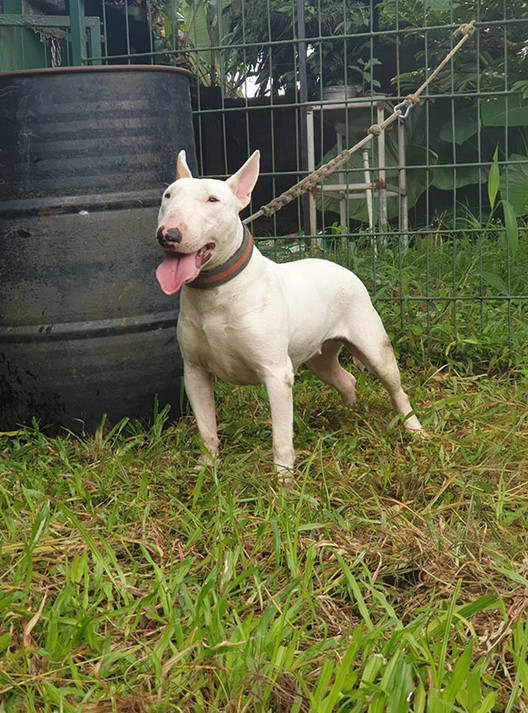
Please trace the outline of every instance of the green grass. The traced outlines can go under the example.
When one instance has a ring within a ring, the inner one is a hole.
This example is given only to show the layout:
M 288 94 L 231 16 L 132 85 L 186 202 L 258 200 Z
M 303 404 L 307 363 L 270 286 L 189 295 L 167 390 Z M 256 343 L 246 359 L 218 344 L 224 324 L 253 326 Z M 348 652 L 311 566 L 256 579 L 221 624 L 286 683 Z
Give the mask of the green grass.
M 35 428 L 0 439 L 0 712 L 10 713 L 178 711 L 356 713 L 528 711 L 528 671 L 527 448 L 528 428 L 527 377 L 522 371 L 491 377 L 428 364 L 404 368 L 404 380 L 431 438 L 414 438 L 395 423 L 384 391 L 367 373 L 358 377 L 359 406 L 352 411 L 342 406 L 334 392 L 303 370 L 295 386 L 297 471 L 295 487 L 281 488 L 272 472 L 269 411 L 261 389 L 216 386 L 223 456 L 215 470 L 194 470 L 200 451 L 194 423 L 190 418 L 163 431 L 161 415 L 150 430 L 129 422 L 91 439 L 49 438 Z

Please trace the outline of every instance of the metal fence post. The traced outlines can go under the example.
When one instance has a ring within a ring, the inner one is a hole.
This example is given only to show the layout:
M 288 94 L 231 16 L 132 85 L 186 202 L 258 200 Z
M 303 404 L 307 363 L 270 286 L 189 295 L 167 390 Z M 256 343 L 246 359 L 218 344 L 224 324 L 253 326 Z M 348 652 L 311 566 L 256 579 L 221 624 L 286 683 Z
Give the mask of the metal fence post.
M 311 174 L 315 169 L 315 148 L 314 125 L 314 114 L 313 107 L 311 107 L 306 111 L 307 133 L 308 170 Z M 310 235 L 315 235 L 317 231 L 317 224 L 316 203 L 313 191 L 308 193 L 309 215 L 309 229 Z
M 303 172 L 307 172 L 308 164 L 307 116 L 307 103 L 308 97 L 307 76 L 305 15 L 304 0 L 296 0 L 297 10 L 297 24 L 299 71 L 299 97 L 301 105 L 299 113 L 300 117 L 300 167 Z M 303 221 L 303 229 L 305 234 L 309 233 L 311 228 L 310 213 L 310 208 L 308 196 L 304 195 L 301 200 Z M 307 241 L 307 245 L 312 241 Z
M 83 64 L 85 59 L 86 49 L 85 9 L 84 0 L 69 0 L 69 11 L 71 27 L 71 60 L 73 66 L 78 66 Z

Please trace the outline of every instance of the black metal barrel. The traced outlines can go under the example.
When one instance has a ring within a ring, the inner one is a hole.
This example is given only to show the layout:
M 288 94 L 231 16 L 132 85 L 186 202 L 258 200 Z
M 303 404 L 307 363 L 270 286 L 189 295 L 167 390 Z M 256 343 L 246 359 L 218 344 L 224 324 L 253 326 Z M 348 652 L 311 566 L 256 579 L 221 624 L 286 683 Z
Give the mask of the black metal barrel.
M 111 423 L 125 416 L 147 419 L 152 414 L 156 396 L 160 406 L 170 403 L 176 416 L 181 397 L 182 360 L 176 342 L 177 299 L 164 296 L 154 277 L 161 257 L 155 239 L 157 209 L 163 188 L 174 180 L 176 152 L 185 148 L 191 168 L 196 169 L 188 72 L 167 66 L 108 66 L 39 70 L 0 74 L 0 430 L 10 430 L 35 418 L 43 425 L 61 425 L 76 431 L 93 431 L 105 413 Z

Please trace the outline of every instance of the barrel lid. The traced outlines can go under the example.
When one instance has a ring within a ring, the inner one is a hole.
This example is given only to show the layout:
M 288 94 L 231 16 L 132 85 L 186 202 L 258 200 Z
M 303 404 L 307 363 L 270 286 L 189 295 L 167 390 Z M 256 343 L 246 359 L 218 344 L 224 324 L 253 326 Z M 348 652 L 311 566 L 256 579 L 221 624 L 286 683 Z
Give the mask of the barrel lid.
M 194 75 L 188 70 L 183 68 L 166 65 L 144 64 L 146 65 L 137 64 L 123 65 L 104 65 L 82 66 L 47 68 L 17 70 L 9 72 L 0 72 L 0 79 L 20 76 L 49 75 L 65 73 L 88 73 L 134 71 L 164 71 L 182 74 L 190 78 Z

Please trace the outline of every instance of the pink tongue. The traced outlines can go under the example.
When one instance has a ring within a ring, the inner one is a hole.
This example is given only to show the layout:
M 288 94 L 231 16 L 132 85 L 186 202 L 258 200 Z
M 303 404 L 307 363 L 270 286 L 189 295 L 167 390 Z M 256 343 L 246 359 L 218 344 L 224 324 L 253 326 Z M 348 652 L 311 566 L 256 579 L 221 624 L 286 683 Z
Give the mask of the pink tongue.
M 174 255 L 166 253 L 164 262 L 160 264 L 156 271 L 156 276 L 161 288 L 165 294 L 170 295 L 174 294 L 179 291 L 184 283 L 192 280 L 197 276 L 199 269 L 196 265 L 196 253 Z

